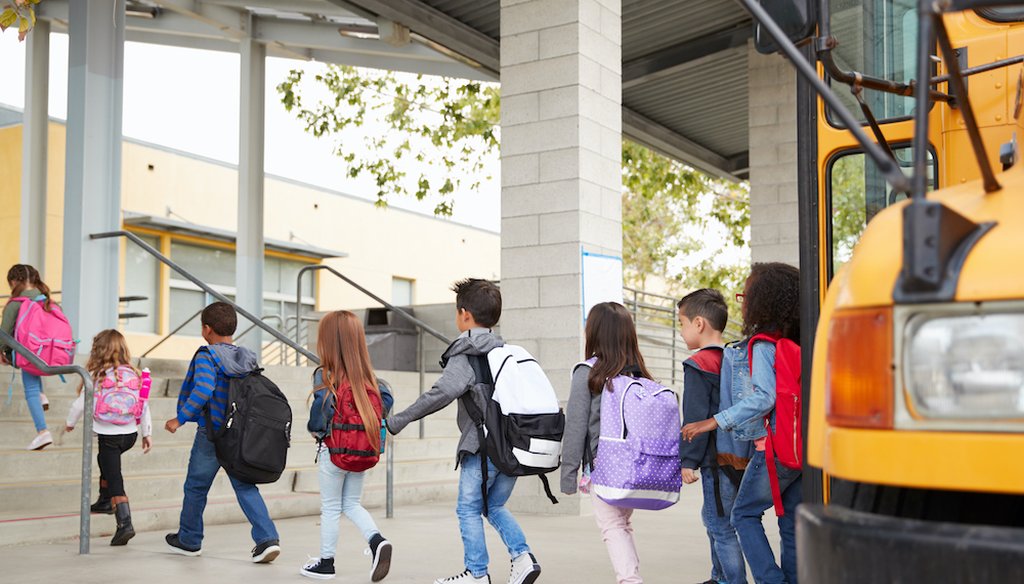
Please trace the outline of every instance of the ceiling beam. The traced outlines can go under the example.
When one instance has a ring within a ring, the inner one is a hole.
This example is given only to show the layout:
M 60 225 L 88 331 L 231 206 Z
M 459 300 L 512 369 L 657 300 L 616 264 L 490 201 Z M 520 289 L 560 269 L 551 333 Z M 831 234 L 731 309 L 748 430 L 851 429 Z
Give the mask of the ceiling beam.
M 412 31 L 478 64 L 488 72 L 497 77 L 500 70 L 500 53 L 499 42 L 450 16 L 417 0 L 327 0 L 331 3 L 344 9 L 351 9 L 363 16 L 370 14 L 404 25 Z
M 623 136 L 712 175 L 734 181 L 739 180 L 737 164 L 740 160 L 727 158 L 624 106 L 622 110 Z
M 753 25 L 749 22 L 742 25 L 719 31 L 666 48 L 622 64 L 622 84 L 625 89 L 670 75 L 685 67 L 691 67 L 721 52 L 746 46 L 747 42 L 753 36 Z

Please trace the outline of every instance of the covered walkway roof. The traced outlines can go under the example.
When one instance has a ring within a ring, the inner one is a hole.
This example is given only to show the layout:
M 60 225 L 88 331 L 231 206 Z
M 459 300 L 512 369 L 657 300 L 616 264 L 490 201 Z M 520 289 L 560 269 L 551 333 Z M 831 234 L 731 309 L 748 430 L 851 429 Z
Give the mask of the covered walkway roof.
M 239 41 L 250 37 L 266 45 L 268 55 L 484 80 L 498 80 L 500 67 L 500 0 L 129 0 L 126 40 L 214 50 L 239 51 Z M 748 125 L 747 42 L 753 32 L 749 16 L 732 0 L 622 0 L 622 123 L 625 136 L 710 173 L 731 178 L 748 177 Z M 39 5 L 39 16 L 52 22 L 54 30 L 66 28 L 69 0 L 48 0 Z

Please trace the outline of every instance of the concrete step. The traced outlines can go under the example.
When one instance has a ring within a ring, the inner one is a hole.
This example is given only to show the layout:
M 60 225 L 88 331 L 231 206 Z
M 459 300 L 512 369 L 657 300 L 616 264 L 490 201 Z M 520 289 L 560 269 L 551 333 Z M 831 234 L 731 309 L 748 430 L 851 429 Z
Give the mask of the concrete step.
M 0 514 L 0 547 L 78 539 L 80 518 L 77 512 L 40 515 L 17 512 Z M 131 500 L 133 524 L 137 532 L 154 531 L 175 531 L 178 526 L 181 507 L 181 495 L 174 498 L 150 501 Z M 458 490 L 457 475 L 450 479 L 404 484 L 394 492 L 395 509 L 430 502 L 455 500 Z M 271 516 L 276 520 L 305 516 L 314 516 L 320 514 L 320 498 L 318 493 L 294 493 L 264 493 L 264 498 Z M 245 523 L 246 520 L 233 495 L 210 497 L 204 515 L 204 524 L 209 525 Z M 364 488 L 362 503 L 378 520 L 384 517 L 385 491 L 384 484 L 368 484 Z M 91 514 L 90 531 L 92 537 L 108 537 L 114 533 L 115 523 L 112 516 Z

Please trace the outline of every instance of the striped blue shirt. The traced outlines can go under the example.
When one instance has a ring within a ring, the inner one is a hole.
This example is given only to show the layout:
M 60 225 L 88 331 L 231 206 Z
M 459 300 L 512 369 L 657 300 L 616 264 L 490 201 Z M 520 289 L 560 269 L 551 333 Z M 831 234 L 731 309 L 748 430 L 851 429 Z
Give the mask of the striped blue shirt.
M 219 359 L 215 352 L 203 346 L 192 359 L 186 378 L 183 383 L 177 400 L 177 418 L 179 423 L 184 424 L 191 421 L 197 422 L 200 427 L 206 427 L 204 408 L 209 407 L 214 429 L 219 429 L 224 420 L 228 397 L 229 377 L 225 375 Z

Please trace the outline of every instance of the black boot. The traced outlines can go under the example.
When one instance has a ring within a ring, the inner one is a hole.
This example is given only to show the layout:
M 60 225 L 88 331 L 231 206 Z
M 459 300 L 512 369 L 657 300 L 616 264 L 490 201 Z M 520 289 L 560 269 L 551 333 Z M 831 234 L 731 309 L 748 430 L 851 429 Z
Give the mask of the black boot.
M 108 487 L 105 480 L 100 479 L 99 493 L 97 501 L 90 506 L 91 513 L 113 514 L 114 511 L 108 491 Z
M 115 504 L 115 516 L 117 525 L 117 529 L 110 543 L 111 546 L 121 546 L 126 545 L 131 538 L 135 536 L 135 532 L 132 524 L 129 504 L 125 502 Z

